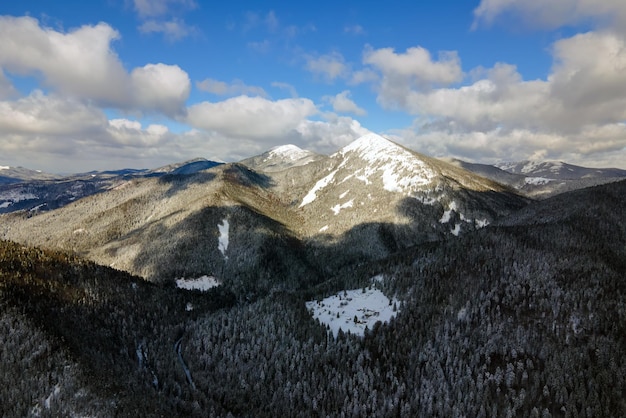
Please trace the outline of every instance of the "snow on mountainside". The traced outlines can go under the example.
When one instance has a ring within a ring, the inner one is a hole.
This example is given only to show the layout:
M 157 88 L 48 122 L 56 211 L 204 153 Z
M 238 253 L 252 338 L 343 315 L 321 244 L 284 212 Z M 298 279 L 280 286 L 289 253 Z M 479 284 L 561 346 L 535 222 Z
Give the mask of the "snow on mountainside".
M 303 166 L 315 161 L 326 158 L 326 157 L 307 150 L 304 150 L 292 144 L 288 144 L 281 146 L 275 147 L 260 155 L 243 160 L 241 163 L 255 170 L 267 172 L 272 172 L 281 171 L 293 167 Z
M 424 156 L 403 147 L 377 134 L 368 134 L 358 139 L 317 164 L 317 172 L 308 173 L 302 180 L 295 170 L 290 170 L 287 177 L 297 186 L 300 182 L 302 193 L 296 196 L 298 208 L 302 210 L 311 236 L 322 232 L 334 236 L 342 234 L 358 225 L 370 225 L 374 228 L 389 226 L 392 230 L 403 224 L 408 229 L 420 230 L 417 235 L 426 240 L 437 239 L 449 234 L 456 235 L 461 232 L 475 229 L 486 225 L 502 213 L 524 204 L 522 200 L 498 184 L 438 160 Z M 498 195 L 500 199 L 491 199 Z M 391 236 L 398 235 L 392 231 Z
M 496 164 L 497 167 L 514 174 L 522 174 L 529 177 L 536 177 L 560 180 L 588 179 L 601 178 L 613 178 L 626 177 L 626 170 L 611 168 L 604 168 L 600 169 L 583 167 L 569 164 L 559 161 L 527 161 L 517 162 L 507 162 Z

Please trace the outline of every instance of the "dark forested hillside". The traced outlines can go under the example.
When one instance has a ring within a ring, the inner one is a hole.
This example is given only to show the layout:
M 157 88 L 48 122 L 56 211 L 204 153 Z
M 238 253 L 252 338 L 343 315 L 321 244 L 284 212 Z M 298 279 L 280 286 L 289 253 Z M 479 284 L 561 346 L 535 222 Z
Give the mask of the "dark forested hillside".
M 8 242 L 0 243 L 0 300 L 3 343 L 0 398 L 3 416 L 86 414 L 104 416 L 423 416 L 618 417 L 626 415 L 626 229 L 623 209 L 626 203 L 626 181 L 570 193 L 531 205 L 495 224 L 457 238 L 410 247 L 383 260 L 345 265 L 322 280 L 302 281 L 300 286 L 275 287 L 251 301 L 234 295 L 235 288 L 222 286 L 203 293 L 147 283 L 135 277 L 63 253 L 30 249 Z M 377 323 L 361 338 L 341 331 L 336 339 L 325 326 L 313 320 L 304 303 L 346 289 L 356 289 L 377 285 L 385 294 L 399 298 L 397 317 L 388 324 Z

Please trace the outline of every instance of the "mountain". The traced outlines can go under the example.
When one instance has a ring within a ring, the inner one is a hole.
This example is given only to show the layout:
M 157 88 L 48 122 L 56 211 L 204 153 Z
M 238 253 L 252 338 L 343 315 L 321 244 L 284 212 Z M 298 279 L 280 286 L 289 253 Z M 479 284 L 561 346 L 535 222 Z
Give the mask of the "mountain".
M 153 284 L 123 272 L 89 262 L 73 254 L 0 241 L 0 328 L 5 336 L 0 358 L 0 414 L 4 416 L 294 416 L 589 416 L 625 416 L 626 338 L 626 230 L 622 213 L 626 202 L 626 180 L 568 193 L 529 204 L 483 228 L 448 239 L 416 245 L 377 260 L 362 260 L 299 288 L 277 289 L 254 300 L 242 299 L 223 284 L 205 291 L 177 289 L 173 283 Z M 347 331 L 378 314 L 367 306 L 360 308 L 351 326 L 337 332 L 313 316 L 308 307 L 339 301 L 339 314 L 367 296 L 382 294 L 395 301 L 393 319 L 375 322 L 359 336 Z M 272 179 L 239 165 L 217 167 L 208 171 L 248 190 L 247 200 L 272 184 Z M 170 200 L 188 188 L 210 188 L 210 181 L 198 185 L 197 175 L 133 180 L 143 188 L 160 181 L 170 185 Z M 231 240 L 225 238 L 233 223 L 220 220 L 215 245 L 230 257 Z M 34 218 L 61 213 L 78 202 Z M 420 170 L 415 176 L 433 179 Z M 103 194 L 82 199 L 97 201 Z M 131 194 L 132 184 L 122 189 Z M 374 185 L 375 173 L 367 177 Z
M 358 261 L 380 258 L 404 248 L 428 241 L 434 241 L 476 230 L 525 205 L 528 201 L 495 183 L 458 168 L 413 152 L 372 133 L 358 140 L 330 156 L 300 165 L 311 154 L 289 147 L 279 152 L 273 150 L 270 172 L 257 171 L 238 163 L 221 165 L 189 174 L 168 174 L 157 178 L 139 177 L 125 180 L 105 192 L 87 197 L 51 212 L 28 217 L 18 213 L 3 220 L 0 232 L 4 238 L 28 244 L 75 251 L 99 263 L 121 269 L 154 281 L 170 281 L 184 277 L 216 276 L 232 289 L 242 289 L 255 295 L 279 288 L 295 288 L 321 280 L 325 275 Z M 228 247 L 220 247 L 221 226 L 227 230 Z M 282 161 L 296 163 L 283 170 L 273 171 Z
M 540 177 L 558 180 L 589 179 L 596 178 L 613 178 L 626 177 L 626 170 L 611 168 L 595 169 L 597 168 L 589 168 L 573 165 L 558 161 L 520 161 L 522 162 L 504 163 L 500 163 L 495 166 L 509 172 L 516 174 L 522 174 L 528 177 Z
M 482 164 L 470 163 L 455 159 L 449 159 L 448 162 L 505 185 L 512 187 L 525 196 L 535 199 L 543 199 L 566 192 L 585 188 L 616 181 L 626 178 L 626 170 L 615 169 L 611 168 L 603 169 L 587 168 L 560 162 L 539 162 L 525 161 L 517 163 L 501 163 L 494 166 Z
M 501 185 L 449 164 L 414 152 L 376 134 L 369 134 L 348 145 L 329 157 L 306 165 L 268 174 L 275 184 L 276 193 L 282 201 L 289 202 L 292 209 L 303 221 L 296 226 L 307 242 L 323 251 L 331 250 L 337 245 L 345 251 L 352 250 L 352 257 L 359 258 L 379 257 L 420 242 L 438 240 L 481 228 L 497 218 L 525 205 L 528 201 Z
M 152 177 L 158 177 L 168 174 L 191 174 L 222 164 L 204 159 L 193 160 L 158 168 L 153 170 L 135 169 L 128 169 L 104 171 L 95 171 L 64 176 L 56 176 L 39 173 L 24 169 L 10 170 L 11 175 L 20 177 L 11 177 L 12 181 L 3 183 L 0 180 L 0 214 L 23 210 L 30 211 L 46 211 L 59 208 L 84 197 L 110 190 L 133 178 Z
M 327 157 L 307 150 L 303 150 L 295 145 L 289 144 L 287 145 L 279 146 L 271 149 L 261 155 L 242 160 L 241 163 L 257 171 L 271 172 L 280 171 L 293 167 L 303 166 L 312 162 L 327 158 Z
M 60 176 L 52 174 L 44 173 L 40 171 L 32 170 L 21 167 L 0 166 L 0 185 L 17 183 L 38 180 L 54 180 L 60 178 Z

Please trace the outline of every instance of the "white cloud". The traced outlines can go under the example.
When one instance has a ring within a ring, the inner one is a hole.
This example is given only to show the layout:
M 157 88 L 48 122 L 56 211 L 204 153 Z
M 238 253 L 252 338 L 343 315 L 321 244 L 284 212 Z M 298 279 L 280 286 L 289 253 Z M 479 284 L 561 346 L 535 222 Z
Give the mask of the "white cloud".
M 247 85 L 240 80 L 234 80 L 230 83 L 225 82 L 209 78 L 196 83 L 196 87 L 200 90 L 210 93 L 223 96 L 228 95 L 254 95 L 264 97 L 268 97 L 268 95 L 263 88 L 256 86 L 251 86 Z
M 133 91 L 133 100 L 138 107 L 142 109 L 152 109 L 157 110 L 167 115 L 173 116 L 184 113 L 184 106 L 190 92 L 191 84 L 187 73 L 175 65 L 168 65 L 160 64 L 148 64 L 143 67 L 137 68 L 132 71 L 131 76 Z
M 287 90 L 292 98 L 296 98 L 299 97 L 297 91 L 294 86 L 288 83 L 280 82 L 272 82 L 271 85 L 273 87 L 285 90 Z
M 367 114 L 365 110 L 359 107 L 354 101 L 349 98 L 350 94 L 350 90 L 345 90 L 335 96 L 325 98 L 332 104 L 334 112 L 343 113 L 351 113 L 356 115 L 363 116 Z
M 82 100 L 87 100 L 98 105 L 136 111 L 157 111 L 172 116 L 181 112 L 190 92 L 190 82 L 186 73 L 177 66 L 161 64 L 149 64 L 143 67 L 135 68 L 129 75 L 111 46 L 111 42 L 119 38 L 119 33 L 103 22 L 95 26 L 84 26 L 67 33 L 62 33 L 49 28 L 40 27 L 37 20 L 27 17 L 16 18 L 10 17 L 0 17 L 0 70 L 20 76 L 34 75 L 41 78 L 43 85 L 60 94 Z
M 95 26 L 83 26 L 65 34 L 48 28 L 41 28 L 38 21 L 29 17 L 12 17 L 0 16 L 0 67 L 9 72 L 20 75 L 40 75 L 46 85 L 70 95 L 85 97 L 105 103 L 119 103 L 127 100 L 128 84 L 127 74 L 117 56 L 110 47 L 112 41 L 119 39 L 119 33 L 103 22 Z
M 521 21 L 528 26 L 549 29 L 554 29 L 566 25 L 572 25 L 592 21 L 603 26 L 626 29 L 626 3 L 622 0 L 552 0 L 548 1 L 542 0 L 482 0 L 478 7 L 474 10 L 474 28 L 483 25 L 491 25 L 497 20 L 507 16 Z
M 15 97 L 19 94 L 10 80 L 6 76 L 4 72 L 0 66 L 0 100 L 6 99 L 8 98 Z
M 571 158 L 572 163 L 588 161 L 615 163 L 615 157 L 609 157 L 611 152 L 626 161 L 626 136 L 621 136 L 626 118 L 626 38 L 613 32 L 588 32 L 555 42 L 551 49 L 554 62 L 551 73 L 545 79 L 525 80 L 514 65 L 499 63 L 489 69 L 472 70 L 477 79 L 469 84 L 458 87 L 436 87 L 425 82 L 453 82 L 461 73 L 457 58 L 435 63 L 444 66 L 433 65 L 426 50 L 407 54 L 400 59 L 388 51 L 377 60 L 366 59 L 380 74 L 380 78 L 374 81 L 380 103 L 385 107 L 398 108 L 416 116 L 415 124 L 412 130 L 401 132 L 411 138 L 412 145 L 425 152 L 440 156 L 451 155 L 473 159 L 485 158 L 502 159 L 540 157 L 563 159 Z M 420 75 L 424 83 L 415 82 L 413 67 L 428 69 Z
M 197 32 L 197 28 L 187 25 L 182 19 L 174 18 L 174 19 L 167 21 L 148 20 L 141 24 L 138 28 L 140 32 L 148 34 L 153 33 L 162 33 L 167 41 L 174 42 L 180 40 L 192 34 Z
M 215 131 L 227 136 L 240 138 L 267 139 L 284 136 L 297 127 L 299 123 L 308 117 L 319 112 L 314 103 L 308 99 L 286 99 L 274 101 L 259 97 L 238 96 L 218 103 L 204 102 L 188 107 L 188 115 L 186 122 L 195 127 L 209 131 Z
M 142 22 L 138 27 L 139 32 L 146 34 L 157 33 L 162 33 L 166 40 L 170 42 L 176 42 L 186 37 L 200 32 L 199 28 L 187 24 L 180 16 L 185 13 L 198 7 L 197 3 L 193 0 L 133 0 L 134 8 Z
M 405 53 L 397 53 L 391 48 L 374 49 L 368 46 L 364 52 L 363 63 L 380 73 L 380 82 L 378 86 L 378 100 L 385 107 L 393 108 L 397 107 L 402 108 L 407 106 L 407 92 L 420 91 L 428 91 L 437 86 L 447 85 L 461 81 L 463 77 L 460 61 L 456 52 L 440 52 L 437 60 L 433 60 L 429 51 L 421 47 L 408 48 Z
M 196 1 L 192 0 L 133 0 L 134 7 L 140 18 L 144 18 L 157 17 L 179 12 L 196 9 L 197 5 Z
M 307 56 L 305 68 L 312 73 L 322 77 L 328 81 L 333 81 L 338 78 L 346 76 L 349 70 L 344 58 L 339 52 L 333 52 L 332 53 L 319 56 Z
M 40 135 L 64 135 L 77 132 L 84 134 L 97 130 L 106 124 L 106 118 L 100 110 L 92 106 L 86 105 L 74 99 L 61 97 L 57 95 L 47 96 L 40 91 L 35 91 L 29 96 L 13 101 L 0 101 L 0 134 L 4 136 L 13 134 Z

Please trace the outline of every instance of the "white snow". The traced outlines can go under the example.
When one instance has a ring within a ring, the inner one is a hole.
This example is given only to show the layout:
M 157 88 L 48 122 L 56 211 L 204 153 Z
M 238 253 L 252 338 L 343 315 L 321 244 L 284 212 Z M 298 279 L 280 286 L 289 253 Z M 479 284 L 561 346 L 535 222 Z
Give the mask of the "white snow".
M 444 211 L 444 212 L 442 216 L 439 221 L 439 223 L 446 223 L 450 221 L 452 212 L 457 210 L 457 205 L 455 201 L 453 201 L 448 205 L 448 209 Z
M 30 200 L 39 198 L 35 195 L 22 189 L 18 189 L 14 190 L 7 190 L 1 193 L 0 194 L 0 201 L 11 201 L 12 203 L 16 203 L 25 200 Z
M 333 180 L 337 170 L 335 170 L 317 182 L 314 186 L 303 199 L 299 207 L 302 207 L 312 202 L 317 198 L 316 193 L 330 184 Z
M 291 160 L 292 161 L 296 161 L 305 157 L 309 156 L 310 152 L 303 150 L 295 145 L 291 144 L 287 144 L 273 148 L 269 152 L 270 155 L 273 156 Z
M 331 208 L 335 215 L 338 215 L 341 210 L 347 208 L 353 207 L 353 205 L 354 199 L 353 199 L 349 201 L 340 205 L 341 204 L 338 204 L 332 207 Z
M 554 181 L 554 179 L 545 178 L 541 177 L 527 177 L 524 179 L 525 183 L 525 184 L 532 185 L 543 185 L 548 183 L 552 181 Z
M 483 220 L 477 219 L 475 219 L 475 223 L 477 227 L 478 228 L 482 228 L 487 226 L 488 224 L 489 226 L 489 221 L 486 219 L 481 219 Z
M 362 337 L 367 326 L 371 330 L 377 321 L 385 323 L 395 316 L 394 305 L 398 306 L 398 301 L 389 299 L 378 289 L 371 288 L 364 291 L 360 289 L 341 291 L 335 295 L 327 297 L 321 301 L 306 301 L 306 306 L 314 318 L 319 320 L 324 326 L 328 325 L 336 338 L 340 329 Z
M 0 171 L 3 170 L 7 170 L 11 168 L 8 166 L 0 166 Z
M 330 228 L 328 227 L 330 226 L 326 225 L 324 226 L 318 230 L 320 231 L 318 232 L 324 232 L 328 230 Z
M 178 288 L 188 290 L 195 290 L 206 291 L 214 287 L 221 285 L 221 282 L 216 277 L 205 275 L 195 279 L 189 279 L 181 278 L 176 280 L 176 284 Z
M 407 192 L 413 190 L 417 187 L 429 184 L 436 174 L 425 162 L 409 151 L 377 134 L 371 133 L 363 136 L 337 152 L 345 158 L 342 166 L 348 162 L 350 153 L 355 153 L 368 163 L 368 167 L 357 171 L 361 172 L 355 177 L 370 185 L 369 177 L 378 171 L 382 174 L 383 186 L 385 190 L 393 192 Z
M 223 219 L 222 223 L 218 225 L 219 234 L 218 241 L 218 248 L 225 258 L 227 258 L 226 253 L 229 243 L 229 223 L 227 219 Z
M 346 191 L 341 194 L 340 194 L 339 198 L 342 199 L 349 193 L 349 190 L 346 190 Z
M 6 201 L 2 203 L 0 203 L 0 209 L 9 207 L 9 206 L 13 204 L 12 202 Z
M 458 236 L 460 232 L 460 229 L 461 225 L 457 223 L 454 228 L 450 231 L 453 235 Z

